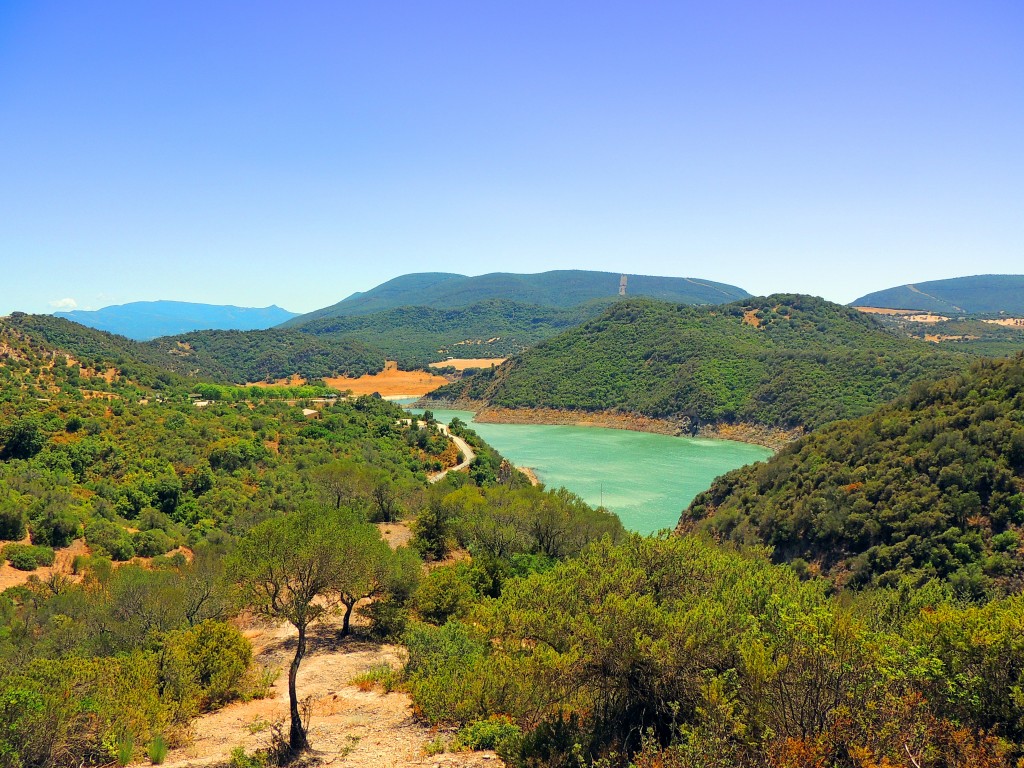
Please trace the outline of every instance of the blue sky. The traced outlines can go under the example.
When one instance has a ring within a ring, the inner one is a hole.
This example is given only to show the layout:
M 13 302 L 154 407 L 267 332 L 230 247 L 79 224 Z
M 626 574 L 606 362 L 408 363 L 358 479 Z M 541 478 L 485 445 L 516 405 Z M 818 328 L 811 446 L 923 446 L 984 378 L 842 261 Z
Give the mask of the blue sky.
M 46 312 L 62 303 L 88 309 L 135 300 L 167 299 L 313 310 L 400 274 L 420 271 L 485 272 L 580 268 L 708 278 L 742 286 L 752 292 L 802 291 L 842 302 L 890 285 L 969 274 L 1024 272 L 1024 2 L 967 2 L 867 0 L 748 2 L 402 2 L 64 2 L 1 0 L 0 25 L 0 311 Z

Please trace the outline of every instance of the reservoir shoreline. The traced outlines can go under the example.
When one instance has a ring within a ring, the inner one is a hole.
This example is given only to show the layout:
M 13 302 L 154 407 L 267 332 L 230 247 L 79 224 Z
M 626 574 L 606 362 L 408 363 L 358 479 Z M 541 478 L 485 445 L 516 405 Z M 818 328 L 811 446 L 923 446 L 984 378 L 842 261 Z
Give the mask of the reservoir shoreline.
M 788 430 L 753 423 L 719 424 L 705 424 L 694 430 L 689 418 L 663 419 L 611 411 L 585 411 L 544 408 L 508 408 L 488 405 L 481 401 L 463 399 L 455 400 L 434 400 L 420 399 L 411 407 L 427 409 L 448 409 L 474 412 L 476 423 L 510 424 L 559 425 L 618 429 L 682 437 L 695 437 L 720 440 L 728 440 L 762 446 L 776 452 L 803 435 L 805 430 L 799 428 Z

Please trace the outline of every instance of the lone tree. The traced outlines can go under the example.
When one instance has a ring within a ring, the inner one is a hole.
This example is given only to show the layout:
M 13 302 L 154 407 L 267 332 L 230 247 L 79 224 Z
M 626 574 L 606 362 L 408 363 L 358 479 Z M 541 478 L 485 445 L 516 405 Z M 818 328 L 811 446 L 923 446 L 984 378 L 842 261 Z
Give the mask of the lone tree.
M 308 748 L 307 736 L 299 713 L 296 680 L 300 664 L 307 647 L 307 634 L 310 627 L 344 607 L 343 634 L 348 634 L 350 616 L 356 603 L 366 597 L 380 597 L 390 593 L 392 583 L 398 584 L 400 576 L 409 569 L 409 552 L 395 552 L 382 540 L 376 527 L 363 522 L 346 510 L 306 510 L 266 521 L 253 528 L 239 543 L 229 560 L 226 571 L 239 589 L 243 604 L 259 615 L 275 621 L 286 620 L 297 629 L 298 641 L 288 678 L 290 710 L 289 748 L 295 754 Z
M 294 754 L 309 748 L 306 733 L 299 713 L 296 683 L 299 667 L 306 650 L 308 629 L 335 609 L 339 601 L 339 587 L 345 575 L 347 547 L 343 545 L 344 531 L 351 523 L 338 514 L 305 511 L 267 521 L 253 528 L 239 543 L 229 562 L 227 570 L 240 590 L 243 603 L 258 615 L 277 621 L 286 620 L 298 630 L 298 643 L 289 670 L 288 684 L 290 708 L 289 747 Z

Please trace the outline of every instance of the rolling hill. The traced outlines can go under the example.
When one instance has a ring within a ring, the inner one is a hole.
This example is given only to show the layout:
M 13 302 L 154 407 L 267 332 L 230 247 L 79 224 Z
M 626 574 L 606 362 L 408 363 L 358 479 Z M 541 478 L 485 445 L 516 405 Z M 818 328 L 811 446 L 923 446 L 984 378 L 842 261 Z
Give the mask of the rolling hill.
M 868 294 L 855 300 L 851 305 L 868 307 L 921 310 L 945 314 L 971 315 L 1004 313 L 1014 315 L 1024 315 L 1024 275 L 978 275 L 904 285 Z
M 53 313 L 57 316 L 89 327 L 141 341 L 203 329 L 236 330 L 253 330 L 271 328 L 297 315 L 274 305 L 263 308 L 255 308 L 172 301 L 141 301 L 106 307 L 95 311 L 77 310 Z
M 962 596 L 978 598 L 991 589 L 1019 592 L 1024 568 L 1024 434 L 1024 355 L 1009 359 L 977 361 L 969 371 L 949 379 L 913 385 L 908 394 L 864 417 L 833 424 L 799 440 L 768 461 L 726 474 L 696 498 L 682 516 L 680 530 L 702 530 L 735 542 L 766 544 L 774 548 L 774 558 L 855 586 L 894 586 L 907 576 L 919 584 L 933 576 L 948 581 Z
M 384 364 L 384 353 L 356 341 L 329 338 L 323 339 L 313 335 L 273 329 L 261 331 L 205 331 L 141 342 L 94 329 L 58 317 L 15 313 L 0 323 L 8 325 L 29 339 L 59 349 L 89 366 L 110 365 L 129 372 L 149 383 L 162 374 L 228 384 L 275 380 L 296 374 L 308 379 L 339 375 L 357 375 L 379 372 Z
M 809 296 L 777 295 L 710 307 L 695 307 L 636 298 L 616 303 L 600 316 L 532 348 L 493 371 L 484 371 L 442 388 L 427 397 L 437 400 L 472 399 L 485 405 L 516 409 L 545 408 L 586 411 L 610 411 L 678 421 L 681 430 L 695 431 L 705 424 L 749 423 L 779 428 L 813 428 L 832 421 L 862 414 L 906 391 L 912 382 L 926 376 L 952 373 L 966 367 L 970 358 L 889 333 L 872 318 L 856 311 Z
M 612 298 L 618 296 L 620 273 L 573 270 L 562 270 L 535 274 L 495 273 L 472 277 L 449 273 L 424 273 L 404 275 L 386 282 L 368 291 L 355 294 L 338 303 L 284 322 L 282 327 L 297 328 L 323 318 L 371 314 L 400 307 L 412 306 L 444 309 L 464 307 L 488 300 L 501 299 L 548 307 L 571 307 L 591 300 Z M 717 304 L 750 296 L 747 292 L 734 286 L 700 279 L 628 275 L 627 293 L 689 304 Z
M 569 308 L 532 305 L 505 299 L 490 299 L 469 306 L 445 309 L 421 306 L 403 306 L 371 314 L 324 317 L 309 322 L 295 329 L 305 334 L 356 341 L 382 350 L 404 368 L 426 367 L 429 363 L 449 358 L 506 357 L 520 353 L 530 346 L 600 314 L 613 300 L 595 300 Z

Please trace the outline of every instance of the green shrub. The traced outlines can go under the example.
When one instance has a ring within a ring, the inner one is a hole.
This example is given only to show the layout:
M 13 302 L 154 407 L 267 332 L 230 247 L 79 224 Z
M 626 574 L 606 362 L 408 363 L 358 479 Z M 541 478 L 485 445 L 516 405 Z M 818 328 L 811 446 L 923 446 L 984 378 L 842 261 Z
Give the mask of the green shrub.
M 250 644 L 235 627 L 222 622 L 209 620 L 188 629 L 171 632 L 166 636 L 160 671 L 165 697 L 175 701 L 183 714 L 190 714 L 215 707 L 241 695 L 240 685 L 251 662 L 252 652 Z
M 139 531 L 132 535 L 132 543 L 137 555 L 143 557 L 151 557 L 164 554 L 174 548 L 174 543 L 164 531 L 159 529 Z
M 470 607 L 479 597 L 466 566 L 459 564 L 434 569 L 420 584 L 414 596 L 414 604 L 418 613 L 423 620 L 442 626 L 451 618 L 461 618 L 466 614 Z
M 6 500 L 0 500 L 0 540 L 19 541 L 25 537 L 26 531 L 26 522 L 24 512 L 16 503 Z
M 107 554 L 112 560 L 119 561 L 128 560 L 135 556 L 135 548 L 130 534 L 123 528 L 107 520 L 97 519 L 90 523 L 85 530 L 85 537 L 88 544 L 92 549 L 100 554 Z
M 29 526 L 33 543 L 46 545 L 56 548 L 68 547 L 73 540 L 79 536 L 81 528 L 81 523 L 77 516 L 68 510 L 58 511 L 49 510 L 32 519 Z
M 268 762 L 265 754 L 258 752 L 251 755 L 247 754 L 244 748 L 240 746 L 232 750 L 229 765 L 232 768 L 266 768 Z
M 128 734 L 117 739 L 114 745 L 114 754 L 118 765 L 125 766 L 132 762 L 135 749 L 135 743 L 133 735 Z
M 26 571 L 30 571 L 42 566 L 49 566 L 53 564 L 55 558 L 54 551 L 49 547 L 19 544 L 15 543 L 6 545 L 3 550 L 3 555 L 15 569 Z
M 385 662 L 372 667 L 365 672 L 352 678 L 349 682 L 364 692 L 379 687 L 385 694 L 394 690 L 401 684 L 402 678 L 401 671 L 394 669 Z
M 507 754 L 513 746 L 520 741 L 522 734 L 521 729 L 506 716 L 498 715 L 493 715 L 485 720 L 479 720 L 464 727 L 458 732 L 452 743 L 452 749 L 484 750 L 491 749 Z

